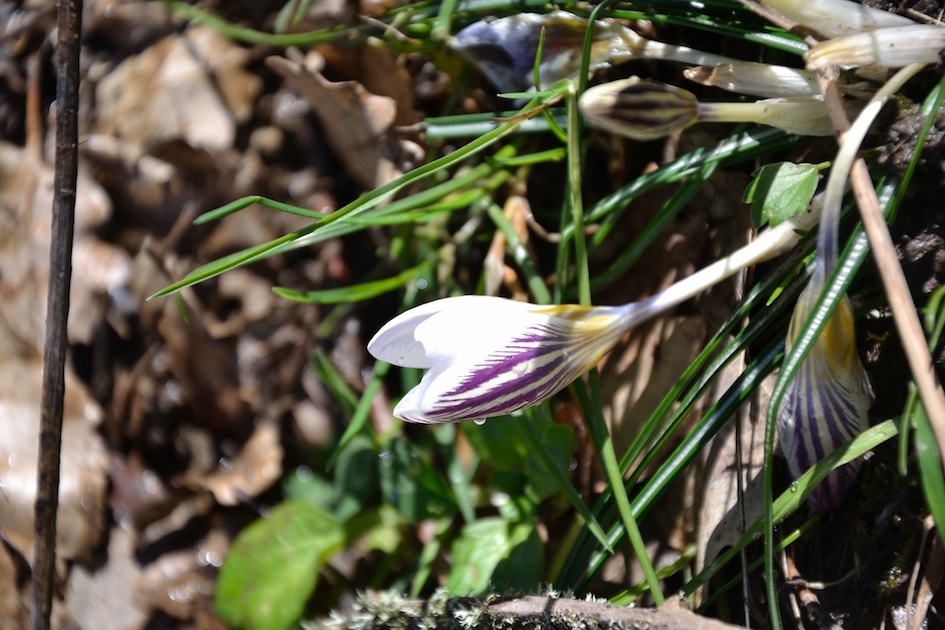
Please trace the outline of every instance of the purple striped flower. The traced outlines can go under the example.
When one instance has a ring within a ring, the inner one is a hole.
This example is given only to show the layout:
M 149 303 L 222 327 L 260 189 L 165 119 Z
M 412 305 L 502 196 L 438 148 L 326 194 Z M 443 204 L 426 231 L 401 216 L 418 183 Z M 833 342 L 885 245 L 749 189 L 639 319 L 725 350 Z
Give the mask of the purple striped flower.
M 544 306 L 485 296 L 464 296 L 441 299 L 406 311 L 383 326 L 368 344 L 368 350 L 375 358 L 399 366 L 428 370 L 417 387 L 408 392 L 394 409 L 394 415 L 407 421 L 421 423 L 457 422 L 505 415 L 542 402 L 594 367 L 622 336 L 638 324 L 668 310 L 743 269 L 791 248 L 819 219 L 819 207 L 810 210 L 765 231 L 746 246 L 656 294 L 636 302 L 612 307 Z
M 818 461 L 869 428 L 868 411 L 872 401 L 872 392 L 868 378 L 856 352 L 853 314 L 849 299 L 844 297 L 795 375 L 779 406 L 777 417 L 777 426 L 781 445 L 793 477 L 797 478 Z M 854 482 L 860 466 L 860 460 L 854 460 L 831 472 L 807 499 L 813 509 L 824 512 L 834 508 L 841 502 Z M 820 282 L 811 282 L 800 297 L 791 320 L 787 341 L 788 351 L 808 318 L 823 286 Z
M 377 358 L 398 366 L 428 369 L 419 385 L 407 393 L 394 409 L 394 415 L 409 422 L 426 423 L 453 422 L 506 415 L 546 400 L 596 365 L 635 320 L 626 316 L 632 306 L 616 307 L 544 306 L 485 296 L 463 296 L 438 300 L 407 311 L 386 324 L 368 344 L 368 351 Z

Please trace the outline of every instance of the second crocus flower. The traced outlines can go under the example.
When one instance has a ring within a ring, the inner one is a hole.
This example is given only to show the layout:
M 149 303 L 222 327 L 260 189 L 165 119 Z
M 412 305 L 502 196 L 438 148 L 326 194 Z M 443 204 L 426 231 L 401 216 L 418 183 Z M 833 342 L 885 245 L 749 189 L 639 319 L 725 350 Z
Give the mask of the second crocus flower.
M 394 409 L 394 415 L 410 422 L 437 423 L 486 418 L 509 414 L 546 400 L 593 367 L 612 347 L 630 325 L 624 316 L 628 307 L 544 306 L 485 296 L 462 296 L 438 300 L 410 310 L 388 322 L 368 344 L 369 351 L 377 358 L 398 366 L 428 369 L 418 386 L 409 391 Z

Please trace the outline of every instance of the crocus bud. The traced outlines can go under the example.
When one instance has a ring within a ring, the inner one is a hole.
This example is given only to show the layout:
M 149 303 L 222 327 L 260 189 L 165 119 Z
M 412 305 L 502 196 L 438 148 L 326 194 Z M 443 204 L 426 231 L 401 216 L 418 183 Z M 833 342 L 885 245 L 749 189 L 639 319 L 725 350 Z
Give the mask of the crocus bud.
M 797 135 L 833 135 L 834 129 L 823 101 L 820 97 L 775 98 L 743 103 L 716 102 L 700 103 L 692 93 L 677 87 L 636 77 L 602 84 L 588 89 L 582 96 L 579 103 L 581 111 L 591 125 L 637 140 L 654 140 L 682 130 L 697 122 L 749 122 L 769 125 Z M 855 113 L 859 104 L 852 102 L 848 104 L 850 113 Z
M 662 138 L 691 126 L 699 120 L 699 103 L 692 93 L 668 84 L 636 77 L 600 84 L 585 91 L 579 102 L 580 111 L 591 125 L 631 138 L 644 141 Z
M 872 391 L 867 376 L 856 351 L 853 314 L 849 300 L 845 296 L 802 363 L 783 397 L 777 413 L 777 428 L 782 449 L 793 477 L 797 478 L 811 466 L 843 444 L 851 440 L 869 427 L 868 412 L 872 402 Z M 827 511 L 837 506 L 845 496 L 855 480 L 860 464 L 858 459 L 831 472 L 809 497 L 808 501 L 817 511 Z M 823 289 L 823 281 L 812 280 L 799 298 L 790 324 L 786 346 L 789 351 Z
M 808 67 L 815 70 L 829 65 L 876 66 L 887 68 L 900 68 L 914 63 L 935 64 L 941 61 L 940 53 L 945 46 L 945 28 L 936 25 L 914 24 L 909 26 L 876 29 L 872 31 L 839 37 L 819 43 L 805 54 Z
M 850 0 L 760 0 L 762 4 L 803 25 L 808 27 L 825 36 L 830 37 L 859 33 L 885 27 L 907 26 L 916 23 L 909 18 L 866 6 Z

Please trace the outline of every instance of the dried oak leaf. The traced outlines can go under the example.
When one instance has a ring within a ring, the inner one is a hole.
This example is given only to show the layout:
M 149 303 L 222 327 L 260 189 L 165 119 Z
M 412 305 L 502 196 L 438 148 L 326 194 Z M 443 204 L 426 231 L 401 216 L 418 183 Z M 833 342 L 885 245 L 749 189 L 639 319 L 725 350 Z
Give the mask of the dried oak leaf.
M 53 170 L 36 151 L 0 142 L 0 311 L 18 336 L 38 348 L 43 346 L 45 338 L 46 297 L 49 273 L 49 246 L 52 228 Z M 100 240 L 90 231 L 109 217 L 112 211 L 110 199 L 102 188 L 80 169 L 77 185 L 71 302 L 68 325 L 70 342 L 88 343 L 104 315 L 103 295 L 123 291 L 130 277 L 130 259 L 124 251 Z
M 0 535 L 28 560 L 32 558 L 34 511 L 42 381 L 42 362 L 39 352 L 14 337 L 4 320 L 0 317 L 0 436 L 0 530 Z M 67 371 L 62 434 L 61 473 L 57 519 L 57 554 L 60 559 L 88 561 L 102 534 L 105 517 L 105 492 L 107 484 L 108 454 L 97 428 L 103 414 L 101 409 L 79 381 Z
M 280 443 L 280 431 L 274 423 L 264 422 L 259 424 L 253 434 L 234 458 L 222 462 L 220 468 L 209 474 L 204 474 L 194 471 L 187 471 L 174 480 L 176 484 L 195 489 L 210 491 L 221 505 L 236 505 L 245 499 L 255 497 L 270 487 L 279 479 L 282 471 L 283 448 Z
M 114 136 L 143 148 L 155 143 L 181 139 L 195 149 L 220 150 L 233 146 L 237 122 L 246 120 L 252 112 L 253 104 L 262 87 L 261 78 L 243 69 L 247 53 L 208 27 L 199 26 L 187 30 L 184 34 L 166 37 L 136 56 L 128 58 L 101 80 L 97 87 L 98 118 L 96 132 Z
M 400 147 L 388 134 L 396 116 L 396 105 L 394 99 L 369 93 L 361 83 L 353 81 L 331 82 L 316 70 L 311 70 L 300 62 L 281 57 L 268 57 L 265 62 L 298 89 L 321 123 L 329 143 L 351 176 L 363 187 L 374 188 L 383 185 L 402 174 L 397 165 Z

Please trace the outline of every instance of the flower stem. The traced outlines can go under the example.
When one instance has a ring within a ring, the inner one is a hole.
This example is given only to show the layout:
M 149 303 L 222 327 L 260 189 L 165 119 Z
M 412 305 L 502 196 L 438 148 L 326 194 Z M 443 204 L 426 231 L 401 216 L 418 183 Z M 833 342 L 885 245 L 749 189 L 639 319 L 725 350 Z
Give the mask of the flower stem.
M 578 100 L 575 85 L 572 83 L 567 95 L 568 165 L 569 204 L 575 237 L 575 264 L 578 287 L 579 304 L 586 306 L 591 306 L 591 298 L 589 272 L 586 244 L 584 237 L 585 231 L 584 226 L 583 205 L 581 193 L 581 125 L 578 110 Z
M 627 330 L 691 298 L 748 267 L 777 255 L 792 247 L 800 240 L 802 233 L 813 228 L 819 219 L 819 213 L 813 205 L 808 211 L 763 232 L 753 241 L 724 258 L 677 282 L 661 292 L 648 298 L 619 307 L 625 311 L 619 326 Z
M 591 392 L 591 400 L 582 400 L 589 429 L 593 436 L 607 478 L 616 499 L 619 511 L 635 554 L 646 578 L 647 583 L 656 604 L 661 605 L 665 600 L 654 568 L 649 558 L 638 526 L 632 512 L 610 435 L 603 417 L 599 375 L 595 368 L 590 373 L 589 387 Z M 574 84 L 567 95 L 569 198 L 575 242 L 575 262 L 578 287 L 579 304 L 586 306 L 591 305 L 590 281 L 585 238 L 583 207 L 581 196 L 580 119 L 578 112 L 578 94 Z

